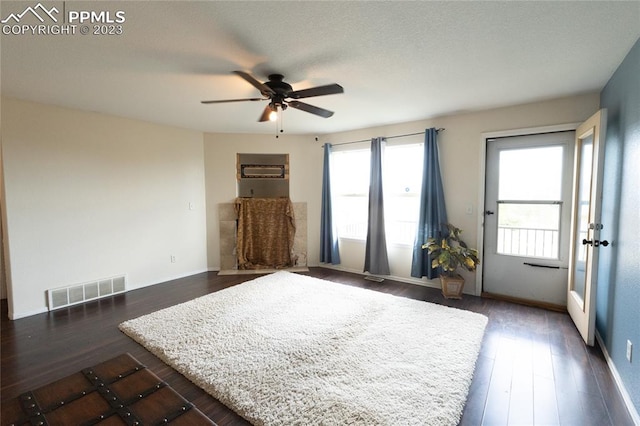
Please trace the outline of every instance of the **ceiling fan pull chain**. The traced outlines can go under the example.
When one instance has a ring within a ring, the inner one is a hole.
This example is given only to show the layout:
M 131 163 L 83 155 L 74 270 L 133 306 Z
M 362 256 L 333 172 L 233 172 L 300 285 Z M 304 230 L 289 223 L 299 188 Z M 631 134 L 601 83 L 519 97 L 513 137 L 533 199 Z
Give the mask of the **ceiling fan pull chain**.
M 283 116 L 284 108 L 282 108 L 280 112 L 280 114 L 278 114 L 278 118 L 276 120 L 276 139 L 280 138 L 279 137 L 279 133 L 284 133 L 282 124 L 283 120 Z

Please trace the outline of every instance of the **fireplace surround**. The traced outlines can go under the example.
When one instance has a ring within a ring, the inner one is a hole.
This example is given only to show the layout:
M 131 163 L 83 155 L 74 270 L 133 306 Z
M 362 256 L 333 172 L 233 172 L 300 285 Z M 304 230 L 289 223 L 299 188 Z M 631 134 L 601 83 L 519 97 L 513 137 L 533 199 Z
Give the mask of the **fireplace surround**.
M 228 203 L 222 203 L 218 204 L 220 241 L 220 267 L 221 271 L 238 271 L 237 236 L 237 225 L 238 217 L 233 202 Z M 293 267 L 307 267 L 307 202 L 292 202 L 295 220 L 295 226 L 296 230 L 293 244 L 292 255 L 294 262 Z

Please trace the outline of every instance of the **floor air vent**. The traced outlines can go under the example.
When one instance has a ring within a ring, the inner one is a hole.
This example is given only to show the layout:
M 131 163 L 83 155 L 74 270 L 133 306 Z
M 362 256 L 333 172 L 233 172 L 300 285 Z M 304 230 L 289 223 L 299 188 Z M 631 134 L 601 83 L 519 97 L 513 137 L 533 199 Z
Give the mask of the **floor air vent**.
M 124 292 L 126 291 L 126 275 L 122 275 L 70 286 L 47 290 L 48 298 L 49 310 L 52 310 L 85 302 Z

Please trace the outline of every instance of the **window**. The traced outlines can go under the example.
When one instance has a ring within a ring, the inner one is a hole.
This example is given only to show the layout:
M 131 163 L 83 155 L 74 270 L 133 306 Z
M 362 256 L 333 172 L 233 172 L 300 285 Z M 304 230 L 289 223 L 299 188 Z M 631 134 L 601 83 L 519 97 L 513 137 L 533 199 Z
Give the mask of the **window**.
M 415 238 L 419 213 L 422 180 L 423 152 L 423 144 L 391 145 L 385 148 L 383 160 L 384 174 L 383 173 L 384 185 L 385 219 L 387 242 L 391 243 L 413 245 Z
M 499 153 L 498 227 L 497 254 L 558 259 L 561 210 L 562 206 L 561 196 L 563 146 L 504 150 Z
M 383 169 L 386 235 L 388 243 L 413 245 L 418 218 L 422 176 L 423 144 L 405 144 L 403 145 L 386 145 L 383 156 Z M 365 240 L 367 229 L 370 164 L 370 150 L 366 149 L 332 152 L 332 193 L 334 200 L 334 217 L 340 238 Z
M 370 170 L 370 150 L 360 150 L 338 151 L 332 152 L 331 186 L 333 201 L 333 213 L 340 238 L 358 239 L 362 240 L 366 239 L 368 211 L 368 197 Z

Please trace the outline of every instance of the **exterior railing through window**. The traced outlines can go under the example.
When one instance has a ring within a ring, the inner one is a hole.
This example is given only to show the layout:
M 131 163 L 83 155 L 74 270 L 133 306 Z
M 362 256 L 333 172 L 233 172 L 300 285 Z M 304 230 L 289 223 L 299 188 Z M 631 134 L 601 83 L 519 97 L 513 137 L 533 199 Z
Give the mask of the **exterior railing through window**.
M 523 228 L 511 227 L 498 227 L 497 251 L 499 254 L 523 256 L 550 258 L 557 259 L 559 251 L 559 231 L 555 229 Z
M 414 221 L 389 221 L 386 226 L 387 243 L 412 245 L 415 239 L 417 223 Z M 341 238 L 360 239 L 364 240 L 366 238 L 367 224 L 366 222 L 352 222 L 343 225 L 339 228 L 338 233 Z
M 498 242 L 497 249 L 499 254 L 557 259 L 559 252 L 559 231 L 554 229 L 505 227 L 498 227 Z M 398 244 L 413 244 L 416 231 L 416 221 L 394 221 L 387 224 L 386 230 L 388 242 Z M 367 223 L 362 221 L 343 224 L 338 231 L 341 238 L 360 239 L 366 239 Z

